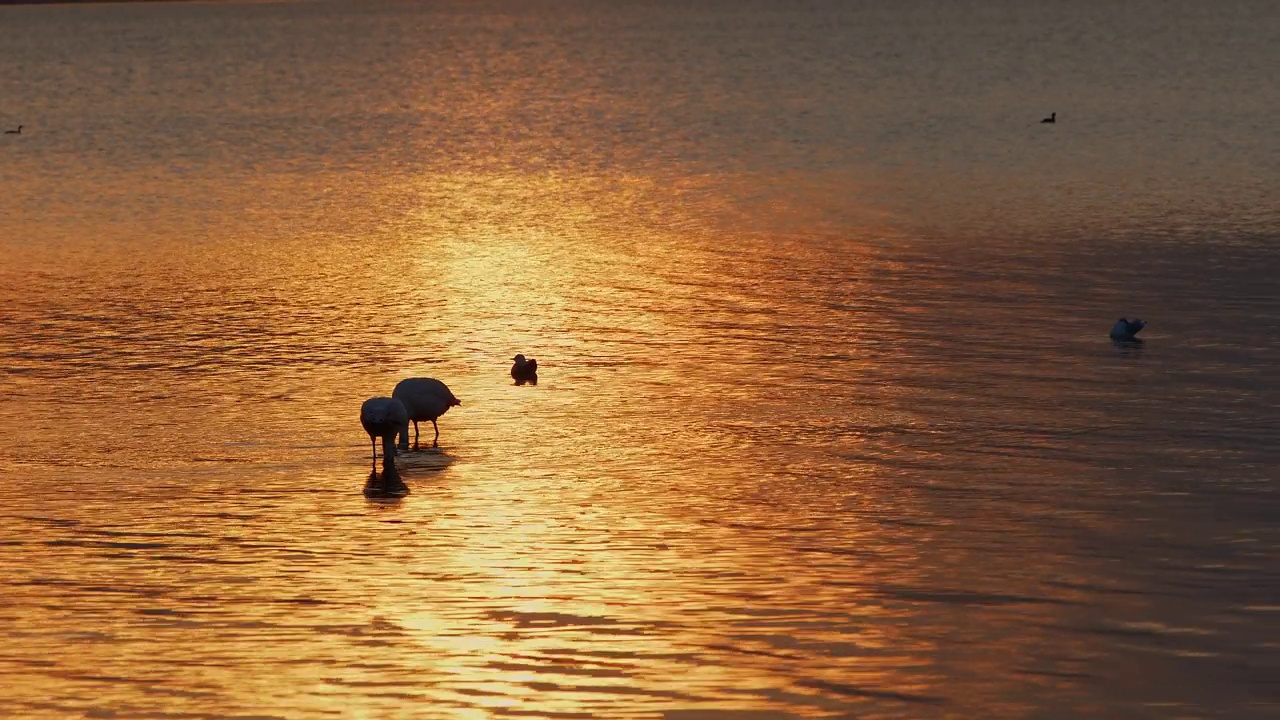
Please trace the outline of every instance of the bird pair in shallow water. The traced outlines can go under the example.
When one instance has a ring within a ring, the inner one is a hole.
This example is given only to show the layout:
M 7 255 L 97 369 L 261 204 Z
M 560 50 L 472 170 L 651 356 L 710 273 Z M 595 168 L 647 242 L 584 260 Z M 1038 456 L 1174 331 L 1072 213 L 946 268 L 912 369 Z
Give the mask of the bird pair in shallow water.
M 396 472 L 394 460 L 397 451 L 409 451 L 408 431 L 409 423 L 413 422 L 415 450 L 419 443 L 418 421 L 431 420 L 436 433 L 432 446 L 438 448 L 439 428 L 436 420 L 454 406 L 462 404 L 443 382 L 433 378 L 420 377 L 404 379 L 395 386 L 391 397 L 380 396 L 367 399 L 361 406 L 361 424 L 370 437 L 373 460 L 373 472 L 365 492 L 408 492 Z M 380 437 L 383 445 L 383 474 L 380 484 L 376 478 L 377 441 Z

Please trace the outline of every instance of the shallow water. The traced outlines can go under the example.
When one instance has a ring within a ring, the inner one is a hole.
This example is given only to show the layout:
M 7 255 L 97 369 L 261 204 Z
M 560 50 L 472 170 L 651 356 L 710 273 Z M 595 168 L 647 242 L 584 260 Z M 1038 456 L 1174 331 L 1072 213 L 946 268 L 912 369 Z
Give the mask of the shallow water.
M 13 53 L 0 87 L 23 134 L 0 141 L 0 302 L 0 557 L 9 579 L 0 600 L 0 701 L 14 717 L 954 717 L 1255 718 L 1278 712 L 1280 304 L 1274 132 L 1277 11 L 1269 4 L 1135 3 L 1079 15 L 1050 3 L 773 4 L 335 3 L 100 5 L 0 8 L 0 43 Z M 464 402 L 441 419 L 441 449 L 399 459 L 411 495 L 395 503 L 361 497 L 370 462 L 357 408 L 411 374 L 441 377 Z M 1105 334 L 1119 314 L 1148 318 L 1143 344 L 1114 345 Z M 540 384 L 516 388 L 506 373 L 517 351 L 539 359 Z

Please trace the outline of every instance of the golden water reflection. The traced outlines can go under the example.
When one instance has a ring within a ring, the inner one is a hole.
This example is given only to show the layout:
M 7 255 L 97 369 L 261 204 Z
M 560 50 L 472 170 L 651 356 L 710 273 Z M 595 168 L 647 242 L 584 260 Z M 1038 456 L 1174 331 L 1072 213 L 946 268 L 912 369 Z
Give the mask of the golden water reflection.
M 660 187 L 631 181 L 475 174 L 406 182 L 391 193 L 406 208 L 351 245 L 306 234 L 261 257 L 241 256 L 228 271 L 198 262 L 206 247 L 140 262 L 126 243 L 103 248 L 101 268 L 135 267 L 129 276 L 89 268 L 27 273 L 26 290 L 4 298 L 18 320 L 5 331 L 26 344 L 6 356 L 2 559 L 13 574 L 4 611 L 11 651 L 3 660 L 9 695 L 30 718 L 82 713 L 217 715 L 415 717 L 738 716 L 751 711 L 779 717 L 1023 715 L 1052 697 L 1066 716 L 1095 707 L 1117 662 L 1107 638 L 1142 628 L 1131 652 L 1212 656 L 1219 631 L 1147 620 L 1165 611 L 1098 565 L 1096 539 L 1116 532 L 1112 487 L 1080 461 L 1082 435 L 1090 453 L 1123 459 L 1129 449 L 1090 432 L 1115 411 L 1106 394 L 1069 338 L 1010 345 L 995 332 L 1029 312 L 1069 325 L 1063 290 L 1036 281 L 1062 267 L 966 271 L 876 231 L 830 243 L 807 236 L 734 234 L 696 206 L 667 229 L 625 220 L 636 207 L 676 206 Z M 395 504 L 360 498 L 367 448 L 354 416 L 361 400 L 412 374 L 442 377 L 464 402 L 440 419 L 442 451 L 400 458 L 412 495 Z M 541 384 L 517 388 L 505 374 L 516 351 L 540 359 Z M 1023 357 L 1017 391 L 989 373 L 1012 352 Z M 976 299 L 1013 282 L 1024 300 L 1011 306 Z
M 3 147 L 0 286 L 0 633 L 0 708 L 17 718 L 990 717 L 1252 717 L 1274 710 L 1273 527 L 1274 249 L 1233 236 L 1217 244 L 1219 220 L 1137 206 L 1108 189 L 1151 179 L 1122 175 L 1125 126 L 1067 125 L 1096 155 L 1066 153 L 1062 138 L 1001 125 L 1024 108 L 980 103 L 984 118 L 921 128 L 891 117 L 935 117 L 934 83 L 981 81 L 924 71 L 899 83 L 907 34 L 876 35 L 889 5 L 833 4 L 838 24 L 806 9 L 779 35 L 775 10 L 674 23 L 626 3 L 583 6 L 566 23 L 441 3 L 89 4 L 33 30 L 24 61 L 56 104 L 40 131 Z M 396 503 L 362 498 L 369 448 L 357 420 L 360 402 L 418 374 L 442 378 L 464 402 L 440 419 L 441 453 L 408 453 L 398 461 L 413 494 Z M 1158 176 L 1163 196 L 1269 228 L 1262 182 L 1205 194 L 1201 166 L 1194 170 Z M 1136 305 L 1160 309 L 1150 350 L 1113 348 L 1103 337 L 1114 316 Z M 1167 121 L 1186 137 L 1225 137 L 1198 109 Z M 516 352 L 539 359 L 540 384 L 517 388 L 506 373 Z M 167 70 L 146 82 L 103 78 L 142 59 Z M 1074 187 L 1094 188 L 1074 213 L 1044 198 Z M 851 76 L 847 52 L 881 48 L 856 69 L 881 76 Z M 1240 124 L 1228 138 L 1246 150 L 1263 143 Z M 1141 244 L 1109 226 L 1116 217 L 1142 227 Z M 207 63 L 206 46 L 243 72 Z M 588 27 L 597 17 L 631 41 Z M 779 42 L 802 29 L 821 42 Z M 784 61 L 764 64 L 759 39 Z
M 861 284 L 826 287 L 827 297 L 772 295 L 796 273 L 828 260 L 775 249 L 763 257 L 719 251 L 713 229 L 665 233 L 594 219 L 589 200 L 633 207 L 633 198 L 565 196 L 563 181 L 472 177 L 442 183 L 471 206 L 427 202 L 370 240 L 394 248 L 365 271 L 398 278 L 393 288 L 354 277 L 335 284 L 300 279 L 332 276 L 353 254 L 309 254 L 304 262 L 268 263 L 243 280 L 201 271 L 212 297 L 172 287 L 170 262 L 129 281 L 127 297 L 77 317 L 85 300 L 73 295 L 41 316 L 62 317 L 40 339 L 41 355 L 23 373 L 93 388 L 74 412 L 59 417 L 56 428 L 91 440 L 75 462 L 54 450 L 55 425 L 38 422 L 7 460 L 25 475 L 9 502 L 56 477 L 32 458 L 61 463 L 56 476 L 76 493 L 15 517 L 16 552 L 43 547 L 15 584 L 33 600 L 53 594 L 58 603 L 21 602 L 17 627 L 76 627 L 74 655 L 59 649 L 70 637 L 42 630 L 21 638 L 24 649 L 53 663 L 16 676 L 34 695 L 54 677 L 71 689 L 58 708 L 133 707 L 154 688 L 172 712 L 285 707 L 302 714 L 359 704 L 373 717 L 422 707 L 624 716 L 679 708 L 776 710 L 812 715 L 843 707 L 942 702 L 933 686 L 935 641 L 902 625 L 912 614 L 882 602 L 874 590 L 918 561 L 859 514 L 836 520 L 752 496 L 791 474 L 873 479 L 874 465 L 842 465 L 748 440 L 753 433 L 789 431 L 766 414 L 794 410 L 815 381 L 784 370 L 809 356 L 777 349 L 778 336 L 828 333 L 821 315 L 858 300 Z M 397 506 L 365 506 L 352 495 L 364 446 L 352 417 L 359 400 L 411 373 L 445 377 L 465 404 L 441 419 L 445 455 L 411 454 L 402 463 L 415 493 Z M 539 354 L 545 371 L 538 388 L 516 388 L 504 379 L 507 360 L 516 350 Z M 28 412 L 52 402 L 34 382 L 17 391 Z M 830 338 L 849 350 L 863 330 L 855 323 Z M 871 425 L 886 425 L 895 410 L 858 412 Z M 96 415 L 104 408 L 134 408 L 104 427 Z M 68 340 L 65 327 L 94 328 Z M 844 372 L 870 371 L 849 360 Z

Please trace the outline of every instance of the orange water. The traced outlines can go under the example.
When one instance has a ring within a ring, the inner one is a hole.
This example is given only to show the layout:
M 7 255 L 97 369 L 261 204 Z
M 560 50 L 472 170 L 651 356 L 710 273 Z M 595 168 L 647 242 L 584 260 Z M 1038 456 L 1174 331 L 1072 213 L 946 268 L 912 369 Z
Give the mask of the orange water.
M 16 718 L 831 717 L 1266 717 L 1276 711 L 1278 303 L 1273 112 L 1276 9 L 1262 2 L 1211 13 L 1195 3 L 1137 4 L 1083 14 L 1046 3 L 848 5 L 331 3 L 94 5 L 0 8 L 5 123 L 27 127 L 0 143 L 0 560 L 8 577 L 0 602 L 0 703 Z M 419 374 L 441 378 L 464 403 L 440 419 L 441 450 L 399 458 L 411 495 L 398 502 L 369 502 L 359 493 L 370 466 L 359 403 Z M 1144 345 L 1113 345 L 1105 335 L 1117 315 L 1148 318 Z M 506 373 L 515 352 L 538 359 L 541 383 L 517 388 Z

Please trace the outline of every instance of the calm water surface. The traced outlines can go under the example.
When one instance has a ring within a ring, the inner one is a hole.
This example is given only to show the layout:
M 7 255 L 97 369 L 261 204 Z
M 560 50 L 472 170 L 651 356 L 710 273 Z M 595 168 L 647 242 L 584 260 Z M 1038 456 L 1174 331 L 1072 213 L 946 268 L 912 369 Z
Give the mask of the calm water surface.
M 1262 718 L 1280 715 L 1280 435 L 1280 170 L 1274 126 L 1280 7 L 1271 2 L 1078 4 L 1005 2 L 547 2 L 118 4 L 0 8 L 0 123 L 23 134 L 0 136 L 0 634 L 0 702 L 10 718 L 627 718 Z M 413 374 L 442 378 L 464 402 L 441 419 L 441 449 L 399 458 L 411 495 L 398 502 L 367 501 L 360 492 L 370 464 L 357 408 Z M 1118 315 L 1147 317 L 1146 343 L 1118 347 L 1105 334 Z M 506 370 L 517 351 L 540 360 L 540 385 L 513 387 Z

